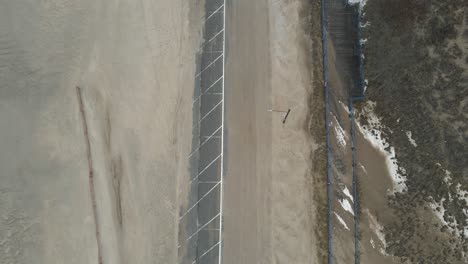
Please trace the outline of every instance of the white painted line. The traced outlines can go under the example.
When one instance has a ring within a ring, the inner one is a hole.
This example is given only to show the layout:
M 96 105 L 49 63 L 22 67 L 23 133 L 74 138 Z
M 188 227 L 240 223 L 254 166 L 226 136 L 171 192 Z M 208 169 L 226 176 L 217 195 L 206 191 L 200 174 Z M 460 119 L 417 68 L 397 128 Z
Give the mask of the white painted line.
M 200 48 L 200 49 L 202 52 L 204 48 L 215 39 L 223 32 L 224 32 L 224 28 L 218 32 L 211 38 L 207 41 L 205 41 L 203 45 Z
M 203 45 L 203 47 L 204 47 L 216 38 L 223 32 L 224 32 L 224 28 L 222 29 L 218 32 Z
M 212 84 L 206 89 L 202 95 L 205 93 L 207 93 L 209 90 L 210 89 L 215 85 L 222 79 L 223 79 L 223 76 L 222 76 L 219 78 Z
M 221 126 L 213 132 L 204 142 L 203 140 L 203 143 L 194 150 L 189 156 L 189 158 L 201 148 L 208 140 L 222 128 L 222 126 Z
M 216 54 L 223 53 L 223 51 L 208 51 L 204 52 L 204 54 Z
M 209 194 L 221 183 L 219 183 L 214 186 L 206 193 L 191 207 L 181 216 L 180 216 L 179 220 L 180 220 L 186 215 L 194 208 Z
M 221 6 L 211 14 L 211 15 L 206 18 L 205 22 L 206 24 L 206 20 L 207 21 L 215 14 L 222 8 L 224 7 L 224 4 Z
M 199 176 L 207 169 L 222 156 L 222 152 L 221 154 L 217 156 L 214 160 L 210 162 L 211 163 L 207 165 L 196 177 L 189 182 L 190 185 L 194 180 L 198 179 Z
M 214 220 L 221 214 L 219 213 L 215 216 L 205 224 L 201 227 L 195 232 L 184 241 L 186 242 L 191 239 L 191 238 L 197 234 L 202 230 Z
M 198 124 L 199 124 L 212 112 L 224 101 L 222 100 L 217 104 L 207 113 L 199 120 Z
M 219 181 L 200 181 L 197 183 L 202 183 L 203 184 L 204 183 L 209 184 L 213 184 L 221 182 Z
M 223 76 L 222 76 L 218 79 L 212 84 L 201 94 L 193 101 L 193 104 L 199 99 L 206 93 L 215 85 L 222 79 L 223 79 Z
M 223 56 L 223 54 L 220 55 L 207 66 L 195 76 L 197 78 L 198 77 L 206 70 L 215 63 L 216 63 L 217 60 Z
M 223 127 L 221 126 L 213 132 L 210 136 L 202 136 L 202 138 L 206 138 L 206 140 L 199 146 L 202 146 L 205 142 L 211 138 L 219 138 L 222 136 L 214 136 L 214 134 L 215 134 Z
M 217 243 L 209 249 L 204 253 L 196 260 L 191 263 L 194 264 L 198 262 L 201 258 L 207 254 L 214 248 L 220 244 L 220 241 L 217 242 L 219 243 Z
M 223 240 L 222 239 L 223 217 L 223 182 L 224 174 L 223 176 L 224 166 L 224 155 L 221 158 L 221 165 L 220 182 L 221 186 L 220 187 L 220 208 L 219 213 L 220 211 L 219 222 L 219 235 L 218 240 L 219 238 L 218 257 L 218 264 L 222 264 L 222 244 Z M 222 76 L 225 77 L 225 65 L 226 39 L 225 30 L 223 30 L 223 50 Z M 223 9 L 223 29 L 225 28 L 226 24 L 226 0 L 224 0 Z M 224 154 L 224 130 L 223 128 L 222 134 L 221 145 L 221 154 Z M 223 102 L 222 109 L 222 115 L 221 119 L 222 123 L 222 126 L 224 129 L 224 123 L 225 107 Z M 222 96 L 222 100 L 224 103 L 225 96 L 224 92 L 225 84 L 223 77 L 222 91 L 223 95 Z

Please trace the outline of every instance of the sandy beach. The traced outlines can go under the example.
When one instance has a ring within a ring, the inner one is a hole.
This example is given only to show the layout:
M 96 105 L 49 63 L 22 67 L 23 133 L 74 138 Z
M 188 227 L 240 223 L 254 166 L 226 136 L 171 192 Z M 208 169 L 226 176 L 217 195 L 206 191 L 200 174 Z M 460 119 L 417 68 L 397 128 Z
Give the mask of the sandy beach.
M 195 68 L 195 55 L 200 43 L 201 7 L 193 1 L 172 0 L 142 1 L 75 1 L 56 0 L 43 2 L 19 1 L 3 1 L 0 5 L 0 120 L 1 131 L 0 144 L 2 149 L 0 187 L 0 263 L 175 263 L 177 258 L 178 179 L 187 179 L 187 156 L 190 151 L 192 115 L 191 106 Z M 82 119 L 83 114 L 86 118 L 92 169 L 87 159 L 87 148 Z M 77 85 L 81 92 L 83 112 L 77 97 Z M 90 182 L 90 170 L 94 180 Z M 89 192 L 94 189 L 94 198 Z

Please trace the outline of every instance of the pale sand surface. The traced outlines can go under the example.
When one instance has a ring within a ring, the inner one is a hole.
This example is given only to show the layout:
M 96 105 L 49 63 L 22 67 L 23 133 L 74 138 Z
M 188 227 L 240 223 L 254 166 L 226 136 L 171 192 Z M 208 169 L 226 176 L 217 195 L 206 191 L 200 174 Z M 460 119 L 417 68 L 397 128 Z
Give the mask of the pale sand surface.
M 270 0 L 270 36 L 272 72 L 271 78 L 272 92 L 271 109 L 291 109 L 291 113 L 284 125 L 280 122 L 282 118 L 274 113 L 272 117 L 272 205 L 273 263 L 317 263 L 316 255 L 317 251 L 313 234 L 315 225 L 314 204 L 312 200 L 312 178 L 310 168 L 310 153 L 312 148 L 316 147 L 315 142 L 308 133 L 307 127 L 309 94 L 314 90 L 322 87 L 312 87 L 312 74 L 310 49 L 319 48 L 312 46 L 307 26 L 309 10 L 308 1 L 299 0 L 291 1 L 278 1 Z
M 245 0 L 229 2 L 226 17 L 226 33 L 227 49 L 225 74 L 226 122 L 226 146 L 224 192 L 224 234 L 223 257 L 224 263 L 271 263 L 271 199 L 270 195 L 271 189 L 271 116 L 267 111 L 271 101 L 269 40 L 268 7 L 266 0 L 253 1 Z
M 388 221 L 392 219 L 391 211 L 388 205 L 387 197 L 384 195 L 392 186 L 391 177 L 385 166 L 381 166 L 385 163 L 385 158 L 380 151 L 372 146 L 363 136 L 359 130 L 357 130 L 356 137 L 356 148 L 359 148 L 358 157 L 359 163 L 357 172 L 360 177 L 358 184 L 361 191 L 359 192 L 360 198 L 359 198 L 361 210 L 360 221 L 360 229 L 361 233 L 360 238 L 361 263 L 369 264 L 376 263 L 388 264 L 393 263 L 399 263 L 395 258 L 385 255 L 385 241 L 382 229 L 385 223 L 384 221 Z
M 191 1 L 176 0 L 110 1 L 56 1 L 1 1 L 0 6 L 0 144 L 2 151 L 0 185 L 0 263 L 98 263 L 97 239 L 90 192 L 88 167 L 85 142 L 75 87 L 81 86 L 85 114 L 87 119 L 93 164 L 97 214 L 103 263 L 175 263 L 177 255 L 177 178 L 188 179 L 187 160 L 191 139 L 191 105 L 195 67 L 195 54 L 200 42 L 201 13 L 203 7 Z
M 306 130 L 307 99 L 310 92 L 312 79 L 308 52 L 311 47 L 310 41 L 303 27 L 307 18 L 300 15 L 309 13 L 302 10 L 305 1 L 272 1 L 262 0 L 254 1 L 240 0 L 230 2 L 227 18 L 226 113 L 227 131 L 224 216 L 224 263 L 316 263 L 316 251 L 313 237 L 314 209 L 311 197 L 311 180 L 309 166 L 310 152 L 313 146 Z M 285 125 L 281 124 L 281 114 L 268 112 L 267 109 L 287 110 L 289 107 L 292 111 Z

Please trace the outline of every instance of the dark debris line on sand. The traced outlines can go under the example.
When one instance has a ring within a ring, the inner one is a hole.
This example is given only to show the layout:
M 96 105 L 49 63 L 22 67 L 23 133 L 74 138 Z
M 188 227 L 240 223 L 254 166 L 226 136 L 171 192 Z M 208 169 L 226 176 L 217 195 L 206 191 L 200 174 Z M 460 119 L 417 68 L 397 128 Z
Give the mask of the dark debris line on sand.
M 89 171 L 89 186 L 94 218 L 95 226 L 95 231 L 97 243 L 98 263 L 103 264 L 103 260 L 101 252 L 102 247 L 100 235 L 100 230 L 97 209 L 95 191 L 92 155 L 87 122 L 86 115 L 83 103 L 81 87 L 76 86 L 76 90 L 82 124 L 85 141 L 87 158 Z

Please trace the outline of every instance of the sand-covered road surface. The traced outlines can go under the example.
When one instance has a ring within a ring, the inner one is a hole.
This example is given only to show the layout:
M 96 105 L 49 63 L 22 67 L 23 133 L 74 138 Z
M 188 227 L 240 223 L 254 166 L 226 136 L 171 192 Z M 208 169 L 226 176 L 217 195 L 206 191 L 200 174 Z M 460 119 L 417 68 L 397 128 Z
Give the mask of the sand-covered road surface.
M 187 161 L 191 140 L 191 103 L 195 70 L 195 54 L 199 48 L 202 7 L 197 1 L 165 0 L 122 1 L 66 0 L 31 1 L 0 1 L 0 167 L 0 263 L 48 263 L 113 263 L 175 263 L 177 258 L 177 178 L 187 177 Z M 77 86 L 82 99 L 81 112 Z M 84 122 L 88 130 L 85 136 Z
M 324 174 L 312 175 L 310 157 L 312 151 L 316 146 L 310 136 L 308 128 L 309 97 L 313 90 L 322 88 L 313 86 L 310 51 L 312 47 L 309 31 L 310 7 L 307 1 L 240 0 L 229 2 L 226 17 L 227 21 L 226 90 L 226 158 L 224 218 L 224 263 L 318 263 L 315 233 L 315 205 L 312 196 L 312 177 L 324 177 Z M 291 109 L 291 114 L 283 125 L 281 113 L 266 111 L 271 109 L 278 110 Z

